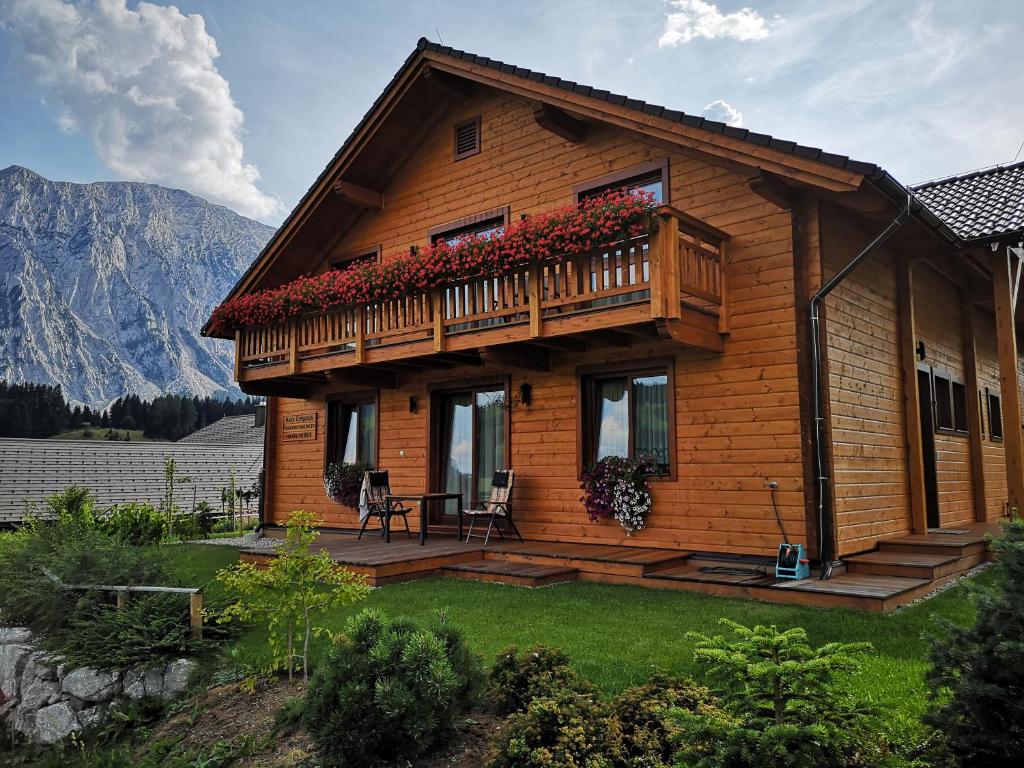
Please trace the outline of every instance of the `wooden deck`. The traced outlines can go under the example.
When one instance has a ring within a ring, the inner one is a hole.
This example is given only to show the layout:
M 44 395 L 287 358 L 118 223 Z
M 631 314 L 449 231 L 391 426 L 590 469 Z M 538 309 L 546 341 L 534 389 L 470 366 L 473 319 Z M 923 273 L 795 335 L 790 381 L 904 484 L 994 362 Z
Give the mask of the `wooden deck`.
M 875 551 L 848 558 L 846 566 L 825 582 L 816 576 L 800 581 L 776 581 L 773 560 L 650 548 L 533 541 L 493 541 L 486 547 L 475 541 L 471 545 L 445 534 L 432 534 L 425 546 L 400 534 L 389 544 L 374 534 L 359 540 L 354 533 L 324 532 L 318 541 L 336 562 L 365 575 L 370 585 L 377 586 L 435 575 L 536 587 L 576 580 L 693 591 L 716 595 L 824 607 L 839 607 L 885 612 L 920 598 L 989 557 L 985 535 L 994 531 L 994 526 L 976 526 L 963 534 L 935 533 L 884 540 Z M 265 562 L 274 556 L 272 550 L 255 549 L 241 553 L 250 562 Z M 268 535 L 279 536 L 281 531 L 271 529 Z

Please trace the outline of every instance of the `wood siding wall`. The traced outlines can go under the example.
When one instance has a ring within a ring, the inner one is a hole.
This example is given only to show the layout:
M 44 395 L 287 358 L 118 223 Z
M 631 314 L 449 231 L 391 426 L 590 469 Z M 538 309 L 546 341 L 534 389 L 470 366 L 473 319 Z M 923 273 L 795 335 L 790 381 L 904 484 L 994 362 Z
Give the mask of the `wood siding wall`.
M 390 469 L 395 492 L 422 492 L 427 480 L 428 383 L 510 373 L 513 392 L 525 380 L 533 385 L 533 407 L 515 407 L 511 413 L 511 464 L 517 471 L 515 500 L 521 530 L 526 537 L 754 553 L 772 553 L 782 537 L 772 511 L 768 480 L 779 483 L 777 498 L 789 540 L 805 541 L 804 493 L 801 460 L 790 215 L 750 192 L 745 175 L 679 154 L 670 154 L 671 204 L 731 233 L 728 279 L 732 297 L 732 331 L 723 354 L 692 353 L 666 342 L 639 343 L 635 346 L 558 355 L 552 372 L 524 374 L 487 366 L 402 378 L 399 389 L 380 393 L 380 465 Z M 384 192 L 384 210 L 366 213 L 331 253 L 351 253 L 380 244 L 386 256 L 426 242 L 430 226 L 508 205 L 511 220 L 573 202 L 573 184 L 666 156 L 666 150 L 617 130 L 595 126 L 582 144 L 572 145 L 539 128 L 532 118 L 533 105 L 515 98 L 498 96 L 466 105 L 430 135 Z M 652 482 L 655 508 L 647 530 L 629 540 L 616 523 L 591 524 L 581 504 L 577 466 L 576 367 L 614 359 L 675 356 L 677 478 Z M 322 488 L 323 436 L 317 442 L 277 443 L 270 512 L 279 522 L 293 509 L 313 510 L 330 525 L 355 526 L 355 513 L 328 502 Z M 452 125 L 478 113 L 482 116 L 482 152 L 457 163 L 452 161 Z M 299 411 L 325 408 L 324 403 L 283 400 L 277 418 Z M 418 413 L 409 413 L 409 395 L 419 398 Z

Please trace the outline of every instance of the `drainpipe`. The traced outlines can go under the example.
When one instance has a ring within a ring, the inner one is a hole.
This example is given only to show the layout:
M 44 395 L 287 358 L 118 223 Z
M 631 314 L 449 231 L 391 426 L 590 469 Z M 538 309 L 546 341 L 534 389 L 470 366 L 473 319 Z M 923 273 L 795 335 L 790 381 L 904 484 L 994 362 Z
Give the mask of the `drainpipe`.
M 820 579 L 830 579 L 835 554 L 832 550 L 833 521 L 828 509 L 830 504 L 827 459 L 823 444 L 824 421 L 821 366 L 820 337 L 820 307 L 823 301 L 860 263 L 874 252 L 906 222 L 911 212 L 912 195 L 908 193 L 905 206 L 893 221 L 844 267 L 822 286 L 812 298 L 810 304 L 811 351 L 812 367 L 814 423 L 814 452 L 817 492 L 817 504 L 819 555 L 822 565 Z

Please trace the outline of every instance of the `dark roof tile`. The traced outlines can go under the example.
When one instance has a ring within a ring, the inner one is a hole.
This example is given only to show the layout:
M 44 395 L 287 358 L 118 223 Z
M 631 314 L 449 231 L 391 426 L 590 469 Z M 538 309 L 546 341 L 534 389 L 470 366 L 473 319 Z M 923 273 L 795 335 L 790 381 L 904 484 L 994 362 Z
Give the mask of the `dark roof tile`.
M 929 182 L 912 187 L 915 196 L 930 210 L 943 221 L 963 240 L 984 238 L 1024 231 L 1024 161 L 1012 165 L 1000 166 Z

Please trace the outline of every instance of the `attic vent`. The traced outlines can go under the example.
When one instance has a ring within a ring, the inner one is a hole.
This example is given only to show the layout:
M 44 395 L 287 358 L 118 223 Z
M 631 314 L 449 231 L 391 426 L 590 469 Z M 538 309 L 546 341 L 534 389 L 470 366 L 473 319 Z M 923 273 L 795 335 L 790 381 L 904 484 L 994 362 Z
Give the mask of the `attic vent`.
M 454 129 L 454 159 L 459 160 L 480 153 L 480 117 L 478 116 L 470 120 L 456 125 Z

